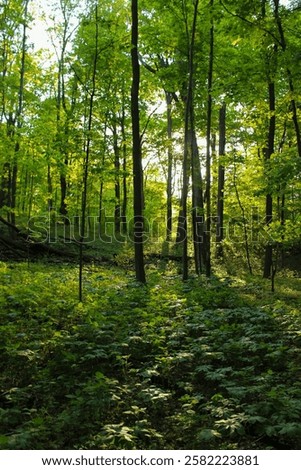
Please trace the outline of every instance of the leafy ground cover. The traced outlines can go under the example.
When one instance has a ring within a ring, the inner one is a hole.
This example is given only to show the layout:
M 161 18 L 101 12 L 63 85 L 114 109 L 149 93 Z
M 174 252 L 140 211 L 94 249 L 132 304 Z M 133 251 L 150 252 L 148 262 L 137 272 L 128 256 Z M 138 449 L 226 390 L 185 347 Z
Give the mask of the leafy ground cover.
M 300 316 L 301 280 L 289 273 L 277 279 L 277 292 L 272 294 L 266 281 L 258 277 L 229 278 L 216 275 L 210 279 L 194 278 L 183 284 L 178 274 L 170 268 L 159 271 L 148 266 L 148 286 L 138 286 L 131 273 L 116 267 L 85 267 L 85 303 L 77 302 L 77 268 L 70 265 L 55 265 L 40 263 L 0 263 L 1 368 L 0 391 L 0 447 L 4 449 L 301 449 L 301 327 Z

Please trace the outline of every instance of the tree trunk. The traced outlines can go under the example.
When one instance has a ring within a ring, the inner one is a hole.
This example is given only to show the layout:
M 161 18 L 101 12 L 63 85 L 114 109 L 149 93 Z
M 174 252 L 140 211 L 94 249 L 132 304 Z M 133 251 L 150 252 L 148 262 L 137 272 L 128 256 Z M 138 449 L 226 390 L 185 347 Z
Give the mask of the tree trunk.
M 61 187 L 60 202 L 59 212 L 63 217 L 67 216 L 67 212 L 68 213 L 66 200 L 67 194 L 67 181 L 66 176 L 64 172 L 61 172 L 60 177 L 60 189 Z M 68 165 L 68 159 L 64 159 L 64 165 L 66 169 Z
M 182 243 L 182 275 L 183 281 L 187 280 L 189 275 L 188 260 L 188 234 L 187 211 L 187 204 L 189 180 L 189 154 L 191 154 L 191 131 L 192 133 L 191 125 L 193 125 L 192 119 L 193 113 L 193 91 L 194 69 L 194 51 L 198 6 L 199 2 L 196 0 L 194 4 L 194 11 L 192 28 L 191 33 L 191 38 L 187 37 L 189 44 L 188 82 L 186 102 L 185 113 L 185 124 L 184 145 L 183 168 L 183 188 L 182 197 L 183 231 L 184 237 Z M 188 25 L 185 26 L 188 32 Z
M 246 222 L 245 209 L 241 201 L 241 200 L 237 184 L 237 180 L 236 165 L 235 159 L 234 158 L 233 173 L 233 183 L 238 204 L 241 211 L 243 223 L 244 238 L 244 242 L 246 255 L 247 262 L 249 270 L 249 272 L 252 276 L 252 269 L 250 251 L 248 237 L 247 227 Z
M 187 211 L 187 200 L 188 196 L 189 176 L 189 115 L 190 113 L 189 108 L 191 100 L 191 94 L 192 90 L 190 86 L 188 86 L 188 90 L 186 106 L 185 117 L 185 130 L 184 145 L 183 168 L 183 184 L 181 206 L 182 217 L 181 222 L 181 227 L 182 231 L 181 235 L 182 253 L 182 275 L 183 281 L 187 280 L 189 275 L 188 260 L 188 234 Z
M 123 158 L 122 167 L 122 193 L 123 199 L 122 197 L 121 218 L 121 226 L 122 234 L 125 235 L 127 234 L 127 191 L 128 193 L 127 184 L 127 146 L 126 142 L 125 123 L 125 109 L 124 94 L 123 97 L 123 107 L 122 112 L 121 131 L 123 144 L 122 145 L 122 160 Z
M 207 105 L 207 113 L 206 136 L 206 276 L 210 278 L 211 272 L 211 153 L 210 149 L 212 118 L 212 92 L 213 74 L 214 34 L 213 15 L 212 11 L 214 3 L 214 0 L 210 0 L 211 17 L 210 40 L 209 60 L 208 75 L 208 81 L 207 88 L 208 92 Z
M 269 172 L 270 166 L 270 161 L 271 157 L 274 152 L 274 146 L 276 125 L 275 108 L 275 85 L 273 81 L 268 84 L 269 107 L 270 115 L 269 121 L 268 142 L 267 148 L 266 148 L 264 153 L 265 163 L 266 168 Z M 265 250 L 264 267 L 263 276 L 268 279 L 271 275 L 271 271 L 273 262 L 273 249 L 271 243 L 267 243 Z M 266 196 L 265 223 L 267 226 L 270 225 L 273 219 L 273 203 L 272 196 L 268 188 L 268 192 Z M 268 181 L 268 174 L 267 179 Z
M 132 23 L 131 40 L 132 46 L 131 50 L 132 72 L 131 103 L 132 130 L 133 158 L 134 211 L 134 237 L 135 259 L 135 266 L 136 278 L 138 282 L 145 283 L 146 281 L 144 263 L 144 254 L 143 245 L 144 229 L 143 206 L 143 175 L 142 164 L 141 145 L 140 130 L 139 97 L 140 75 L 140 67 L 138 57 L 138 0 L 132 0 L 131 8 L 132 18 Z
M 103 171 L 104 173 L 105 157 L 107 149 L 107 121 L 106 119 L 104 124 L 103 139 L 103 143 L 102 154 L 101 165 L 100 182 L 99 189 L 98 210 L 98 236 L 101 238 L 103 234 L 103 228 L 104 224 L 103 224 L 105 216 L 103 205 L 104 180 Z
M 172 101 L 173 97 L 171 93 L 165 91 L 165 96 L 167 108 L 167 136 L 168 140 L 167 155 L 168 159 L 167 178 L 167 211 L 166 215 L 167 217 L 166 236 L 166 241 L 170 241 L 172 237 L 172 172 L 173 162 L 172 139 Z
M 193 234 L 194 246 L 195 269 L 197 274 L 201 273 L 203 264 L 206 265 L 206 253 L 205 251 L 206 247 L 204 241 L 204 209 L 203 188 L 203 184 L 201 171 L 200 160 L 196 136 L 194 126 L 192 126 L 191 145 L 191 151 L 192 185 L 192 203 L 193 205 L 192 212 Z
M 61 117 L 62 109 L 62 81 L 64 53 L 64 50 L 63 50 L 60 58 L 58 70 L 57 89 L 57 135 L 56 139 L 58 148 L 60 153 L 60 157 L 64 155 L 63 160 L 60 165 L 60 187 L 61 191 L 60 198 L 59 212 L 62 216 L 66 216 L 68 211 L 67 210 L 66 198 L 67 194 L 67 182 L 66 175 L 68 167 L 68 155 L 65 141 L 63 141 L 63 137 Z
M 51 167 L 50 163 L 48 163 L 47 168 L 47 190 L 48 194 L 47 207 L 49 213 L 52 211 L 53 207 L 53 188 L 51 171 Z
M 28 8 L 29 0 L 26 0 L 24 6 L 23 32 L 22 39 L 22 52 L 20 74 L 20 78 L 18 94 L 18 103 L 16 111 L 16 116 L 14 122 L 17 128 L 17 132 L 13 132 L 16 139 L 14 149 L 14 154 L 12 166 L 11 177 L 11 183 L 10 181 L 11 189 L 11 196 L 10 201 L 11 215 L 10 220 L 13 225 L 15 225 L 15 214 L 17 191 L 18 162 L 19 158 L 20 146 L 20 131 L 23 125 L 22 118 L 24 99 L 25 68 L 26 51 L 27 31 Z
M 57 109 L 57 129 L 56 144 L 60 154 L 59 169 L 60 167 L 60 187 L 61 191 L 60 198 L 59 213 L 64 217 L 64 221 L 67 222 L 67 218 L 68 210 L 66 201 L 68 184 L 67 183 L 67 177 L 69 161 L 68 148 L 68 122 L 62 122 L 62 110 L 64 110 L 66 115 L 67 113 L 65 91 L 64 71 L 65 63 L 65 55 L 68 42 L 68 20 L 66 14 L 64 2 L 60 3 L 64 20 L 63 27 L 62 45 L 58 62 L 57 89 L 56 105 Z
M 177 244 L 179 244 L 183 242 L 186 235 L 186 232 L 184 232 L 183 212 L 183 187 L 182 189 L 180 201 L 180 207 L 178 215 L 177 224 L 176 243 Z M 189 185 L 189 180 L 188 183 Z
M 118 143 L 118 138 L 116 121 L 113 126 L 113 136 L 114 158 L 115 180 L 115 203 L 114 218 L 115 236 L 120 234 L 121 224 L 121 215 L 120 192 L 120 149 Z
M 219 154 L 218 177 L 217 206 L 216 240 L 217 245 L 216 250 L 216 258 L 223 258 L 223 249 L 222 242 L 224 238 L 224 230 L 223 226 L 224 220 L 224 196 L 225 174 L 225 169 L 224 164 L 221 160 L 225 155 L 226 133 L 226 104 L 224 103 L 220 109 L 219 118 Z
M 9 196 L 8 198 L 9 183 L 10 177 L 9 179 L 10 170 L 10 166 L 9 162 L 5 162 L 2 168 L 2 169 L 0 193 L 0 208 L 2 208 L 9 205 Z
M 301 157 L 301 135 L 298 117 L 297 109 L 297 105 L 296 101 L 294 97 L 295 95 L 295 91 L 293 77 L 291 71 L 288 66 L 286 70 L 287 73 L 289 89 L 291 98 L 290 105 L 292 113 L 292 118 L 295 130 L 297 145 L 297 149 L 299 157 Z M 280 4 L 279 0 L 273 0 L 274 6 L 274 15 L 277 26 L 280 39 L 279 42 L 282 48 L 283 52 L 285 52 L 287 48 L 287 45 L 282 23 L 281 18 L 279 14 L 279 4 Z
M 98 9 L 96 5 L 95 10 L 95 47 L 92 76 L 92 87 L 90 94 L 88 113 L 88 121 L 87 132 L 83 170 L 83 180 L 82 203 L 81 217 L 80 236 L 79 265 L 79 301 L 82 302 L 83 296 L 83 264 L 84 260 L 83 253 L 83 246 L 85 235 L 86 219 L 87 199 L 88 177 L 89 164 L 90 160 L 91 142 L 91 135 L 93 116 L 94 99 L 96 90 L 96 75 L 97 71 L 98 49 L 99 28 L 98 19 Z

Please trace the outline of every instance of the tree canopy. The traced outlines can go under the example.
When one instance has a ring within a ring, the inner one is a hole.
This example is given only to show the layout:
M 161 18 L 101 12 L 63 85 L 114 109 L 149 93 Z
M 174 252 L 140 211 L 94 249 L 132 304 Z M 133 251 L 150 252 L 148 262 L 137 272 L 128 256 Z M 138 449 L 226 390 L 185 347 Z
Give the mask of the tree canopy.
M 189 0 L 138 2 L 137 63 L 140 69 L 138 107 L 131 115 L 131 89 L 132 85 L 131 54 L 133 50 L 131 2 L 86 2 L 85 8 L 78 8 L 69 0 L 48 3 L 44 13 L 48 27 L 49 50 L 32 46 L 30 32 L 39 18 L 29 0 L 8 0 L 1 5 L 1 173 L 0 204 L 1 216 L 14 225 L 30 225 L 31 217 L 43 217 L 63 222 L 79 233 L 78 221 L 82 214 L 84 193 L 85 218 L 91 218 L 81 235 L 82 239 L 96 236 L 133 239 L 138 211 L 144 222 L 144 240 L 156 238 L 179 242 L 177 250 L 183 251 L 185 272 L 191 248 L 195 253 L 197 273 L 205 269 L 210 276 L 210 258 L 216 251 L 214 233 L 222 217 L 224 228 L 218 243 L 231 251 L 240 243 L 240 252 L 250 268 L 254 252 L 266 249 L 264 275 L 271 276 L 275 251 L 296 244 L 300 228 L 300 169 L 301 143 L 299 119 L 300 85 L 299 74 L 300 12 L 299 3 L 261 0 L 254 2 L 215 1 L 194 3 Z M 141 150 L 141 192 L 135 214 L 133 203 L 133 185 L 138 174 L 130 155 L 137 152 L 132 136 L 131 123 L 137 116 L 139 110 L 139 146 Z M 217 151 L 220 140 L 220 108 L 226 108 L 225 148 L 220 156 Z M 218 189 L 218 168 L 223 169 L 223 187 Z

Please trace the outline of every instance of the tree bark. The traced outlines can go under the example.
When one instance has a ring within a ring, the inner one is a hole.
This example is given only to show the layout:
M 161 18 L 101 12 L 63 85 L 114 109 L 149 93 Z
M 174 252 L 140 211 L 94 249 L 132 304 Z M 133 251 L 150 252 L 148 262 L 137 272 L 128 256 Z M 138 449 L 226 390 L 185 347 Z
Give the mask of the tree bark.
M 52 211 L 53 207 L 53 197 L 52 199 L 53 187 L 52 181 L 51 166 L 49 162 L 47 165 L 47 190 L 48 196 L 47 205 L 47 209 L 49 213 Z
M 275 108 L 275 85 L 273 81 L 268 84 L 269 107 L 270 115 L 269 121 L 268 142 L 267 148 L 266 148 L 264 153 L 265 165 L 268 172 L 269 170 L 271 157 L 274 152 L 274 146 L 276 125 Z M 273 261 L 273 249 L 271 243 L 267 243 L 265 250 L 264 267 L 263 277 L 268 278 L 271 276 L 271 272 Z M 266 227 L 270 225 L 273 219 L 273 202 L 272 195 L 269 188 L 266 197 L 265 220 Z M 268 180 L 268 174 L 267 177 Z
M 289 89 L 291 98 L 290 104 L 292 113 L 292 118 L 295 130 L 297 145 L 297 149 L 299 157 L 301 157 L 301 135 L 299 122 L 298 118 L 297 105 L 295 98 L 294 99 L 295 94 L 295 90 L 293 78 L 292 73 L 288 66 L 286 69 L 288 80 Z M 287 45 L 282 23 L 281 18 L 279 14 L 279 0 L 273 0 L 274 6 L 274 15 L 277 26 L 280 39 L 279 42 L 284 53 L 287 49 Z
M 167 154 L 168 161 L 167 166 L 168 164 L 167 173 L 167 189 L 166 187 L 167 195 L 167 210 L 166 217 L 167 215 L 166 236 L 166 241 L 170 241 L 172 237 L 172 170 L 173 162 L 172 139 L 172 103 L 173 97 L 170 92 L 165 91 L 165 96 L 167 108 L 167 137 L 168 141 Z
M 57 128 L 56 143 L 59 154 L 60 188 L 61 190 L 59 208 L 59 212 L 64 218 L 65 223 L 69 223 L 67 217 L 68 209 L 66 201 L 68 185 L 67 181 L 67 177 L 69 161 L 68 145 L 69 133 L 68 113 L 65 92 L 65 79 L 64 75 L 65 59 L 66 50 L 69 38 L 68 33 L 68 29 L 69 21 L 67 13 L 66 2 L 62 1 L 60 3 L 63 20 L 62 44 L 60 54 L 57 53 L 58 57 L 57 88 L 56 106 L 57 108 Z M 67 118 L 65 122 L 62 121 L 62 111 L 64 111 Z
M 216 258 L 223 258 L 223 249 L 222 242 L 224 238 L 224 230 L 223 226 L 224 218 L 224 196 L 225 174 L 225 169 L 224 164 L 221 160 L 225 155 L 226 133 L 226 104 L 224 103 L 220 109 L 219 116 L 219 154 L 218 177 L 217 206 L 216 240 L 217 245 L 216 250 Z
M 121 203 L 120 199 L 121 195 L 120 186 L 120 149 L 118 144 L 118 140 L 117 127 L 116 122 L 114 122 L 113 127 L 113 136 L 114 158 L 115 182 L 115 202 L 114 219 L 115 235 L 119 235 L 121 230 Z
M 136 280 L 142 283 L 146 282 L 144 262 L 144 239 L 143 196 L 143 174 L 141 148 L 140 125 L 139 95 L 140 77 L 140 66 L 138 58 L 138 0 L 132 0 L 131 6 L 132 22 L 131 40 L 132 46 L 131 52 L 132 72 L 131 103 L 133 154 L 133 174 L 134 196 L 134 237 L 135 259 L 135 264 Z
M 241 211 L 243 223 L 244 238 L 244 242 L 246 255 L 247 262 L 249 270 L 249 272 L 252 276 L 252 269 L 250 251 L 246 221 L 245 210 L 240 197 L 239 190 L 237 184 L 237 180 L 236 163 L 234 158 L 233 173 L 233 182 L 235 190 L 235 192 L 238 204 Z
M 204 237 L 204 207 L 203 188 L 203 184 L 197 140 L 195 132 L 194 125 L 192 125 L 191 146 L 191 153 L 192 185 L 192 203 L 193 205 L 192 212 L 193 234 L 194 246 L 195 269 L 197 274 L 201 274 L 203 265 L 206 265 L 206 249 Z M 192 119 L 194 121 L 193 116 Z
M 14 123 L 17 129 L 12 131 L 12 133 L 16 140 L 15 139 L 14 153 L 11 171 L 10 186 L 10 220 L 13 225 L 16 223 L 15 216 L 17 189 L 18 163 L 18 155 L 20 151 L 20 137 L 19 132 L 21 129 L 23 124 L 22 121 L 22 115 L 24 99 L 25 66 L 26 50 L 26 39 L 27 26 L 28 6 L 29 0 L 26 0 L 24 7 L 23 33 L 22 40 L 22 52 L 20 74 L 20 80 L 18 94 L 18 103 L 15 116 Z
M 125 103 L 124 99 L 125 97 L 123 92 L 123 104 L 122 115 L 121 126 L 122 142 L 123 140 L 122 147 L 122 193 L 123 199 L 122 197 L 121 216 L 121 230 L 123 235 L 127 235 L 127 204 L 128 200 L 127 177 L 127 145 L 126 141 L 125 122 Z
M 194 60 L 195 39 L 198 7 L 199 2 L 196 0 L 194 4 L 194 12 L 191 33 L 191 40 L 188 35 L 189 47 L 188 80 L 186 103 L 185 110 L 185 122 L 184 145 L 183 168 L 183 179 L 182 202 L 183 229 L 182 254 L 182 275 L 183 281 L 187 280 L 189 275 L 188 258 L 188 234 L 187 211 L 187 204 L 189 180 L 189 153 L 191 156 L 191 132 L 193 100 Z M 188 32 L 188 25 L 185 26 Z
M 93 110 L 96 87 L 97 62 L 98 56 L 98 44 L 99 34 L 98 13 L 98 9 L 96 5 L 95 10 L 95 47 L 92 76 L 92 88 L 90 92 L 88 122 L 85 149 L 85 155 L 83 165 L 83 180 L 82 203 L 81 217 L 80 236 L 79 265 L 79 301 L 82 302 L 83 298 L 83 264 L 84 260 L 83 253 L 83 245 L 85 236 L 86 220 L 87 198 L 88 178 L 91 147 L 91 135 L 93 116 Z
M 211 272 L 211 153 L 210 149 L 212 118 L 212 94 L 213 72 L 214 50 L 214 28 L 212 12 L 214 0 L 210 0 L 211 19 L 210 38 L 209 63 L 208 72 L 208 81 L 207 88 L 208 92 L 207 105 L 207 113 L 206 136 L 206 276 L 210 278 Z

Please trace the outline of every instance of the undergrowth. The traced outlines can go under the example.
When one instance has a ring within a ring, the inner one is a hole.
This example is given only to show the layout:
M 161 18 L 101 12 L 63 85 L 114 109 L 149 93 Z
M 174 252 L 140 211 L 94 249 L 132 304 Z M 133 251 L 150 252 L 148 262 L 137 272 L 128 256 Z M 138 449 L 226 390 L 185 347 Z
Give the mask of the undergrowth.
M 148 268 L 148 286 L 138 286 L 132 275 L 116 268 L 88 266 L 85 270 L 85 303 L 77 302 L 77 269 L 73 266 L 56 266 L 39 263 L 29 265 L 0 263 L 1 366 L 0 394 L 0 449 L 301 449 L 301 367 L 300 280 L 296 277 L 279 277 L 277 294 L 270 293 L 268 283 L 257 277 L 231 278 L 219 276 L 194 278 L 184 283 L 175 272 Z

